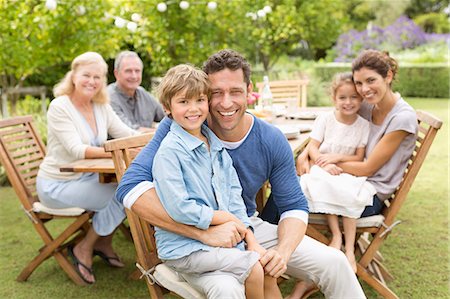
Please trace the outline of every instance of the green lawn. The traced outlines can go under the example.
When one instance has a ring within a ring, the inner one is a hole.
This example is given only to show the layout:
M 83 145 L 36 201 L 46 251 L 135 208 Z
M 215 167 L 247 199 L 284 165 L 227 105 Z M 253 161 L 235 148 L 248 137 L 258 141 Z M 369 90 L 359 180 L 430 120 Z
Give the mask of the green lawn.
M 399 216 L 403 223 L 395 228 L 381 249 L 389 269 L 395 278 L 389 285 L 400 298 L 448 298 L 449 290 L 448 229 L 449 171 L 448 146 L 449 134 L 448 120 L 449 112 L 449 104 L 448 100 L 420 99 L 408 100 L 415 108 L 429 111 L 444 121 L 444 125 L 439 133 L 423 166 L 413 186 L 408 199 Z M 114 240 L 116 249 L 128 266 L 123 269 L 113 269 L 108 267 L 97 258 L 93 261 L 97 282 L 94 286 L 78 287 L 71 282 L 53 259 L 49 259 L 38 268 L 26 283 L 19 283 L 14 280 L 25 265 L 35 254 L 42 244 L 31 224 L 23 213 L 13 190 L 4 186 L 0 191 L 0 202 L 2 206 L 0 213 L 0 298 L 149 298 L 144 281 L 132 281 L 127 277 L 134 269 L 134 246 L 119 233 Z M 368 286 L 363 284 L 366 295 L 370 298 L 378 298 L 377 294 Z M 283 284 L 284 293 L 288 292 L 293 282 Z M 319 293 L 313 298 L 322 298 Z M 58 230 L 57 226 L 51 229 Z

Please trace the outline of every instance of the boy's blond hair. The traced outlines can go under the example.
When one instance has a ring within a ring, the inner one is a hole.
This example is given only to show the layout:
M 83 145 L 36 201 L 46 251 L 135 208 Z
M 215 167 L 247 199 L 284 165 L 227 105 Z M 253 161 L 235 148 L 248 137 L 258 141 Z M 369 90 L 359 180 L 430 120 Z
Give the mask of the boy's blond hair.
M 186 90 L 186 98 L 191 98 L 199 96 L 203 94 L 207 96 L 209 102 L 210 96 L 209 80 L 206 73 L 198 68 L 188 64 L 181 64 L 169 69 L 157 88 L 157 94 L 161 103 L 166 110 L 171 110 L 171 102 L 172 98 L 182 91 Z

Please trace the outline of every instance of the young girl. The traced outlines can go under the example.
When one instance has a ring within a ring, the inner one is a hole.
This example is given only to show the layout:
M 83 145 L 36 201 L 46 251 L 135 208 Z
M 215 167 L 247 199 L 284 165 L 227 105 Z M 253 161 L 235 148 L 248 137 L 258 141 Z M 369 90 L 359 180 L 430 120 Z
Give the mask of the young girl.
M 258 259 L 264 254 L 265 249 L 259 245 L 252 231 L 244 202 L 241 196 L 242 191 L 236 171 L 233 167 L 231 158 L 219 139 L 204 123 L 209 112 L 209 85 L 207 75 L 202 71 L 189 65 L 178 65 L 169 70 L 158 87 L 160 100 L 169 117 L 173 118 L 169 133 L 160 145 L 153 163 L 153 170 L 155 189 L 166 211 L 175 221 L 206 230 L 209 226 L 222 224 L 231 221 L 242 227 L 245 232 L 246 251 L 242 242 L 234 248 L 212 247 L 195 240 L 156 227 L 155 235 L 159 257 L 170 267 L 176 270 L 188 281 L 191 276 L 202 276 L 225 274 L 245 285 L 246 298 L 282 298 L 274 277 L 264 276 L 264 270 Z M 209 297 L 215 297 L 214 294 L 205 294 Z
M 301 182 L 303 190 L 308 199 L 310 212 L 319 213 L 326 213 L 329 226 L 332 233 L 332 240 L 330 246 L 340 250 L 342 243 L 342 234 L 339 226 L 338 215 L 343 216 L 343 222 L 345 242 L 345 253 L 354 271 L 356 272 L 356 264 L 354 252 L 354 248 L 356 229 L 356 219 L 360 216 L 366 205 L 371 204 L 372 197 L 375 193 L 375 189 L 366 181 L 366 177 L 356 177 L 346 174 L 341 174 L 342 170 L 335 163 L 350 161 L 362 161 L 369 134 L 369 122 L 357 114 L 361 106 L 362 98 L 357 92 L 350 73 L 338 73 L 333 79 L 331 89 L 332 98 L 336 110 L 322 115 L 317 118 L 310 136 L 311 140 L 308 148 L 308 152 L 312 166 L 309 174 L 302 176 Z

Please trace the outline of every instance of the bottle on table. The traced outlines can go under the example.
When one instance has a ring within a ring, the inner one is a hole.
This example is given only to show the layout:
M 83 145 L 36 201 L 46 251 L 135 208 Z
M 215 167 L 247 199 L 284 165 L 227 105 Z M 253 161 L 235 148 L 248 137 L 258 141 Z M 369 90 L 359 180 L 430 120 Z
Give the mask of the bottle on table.
M 260 106 L 265 114 L 267 114 L 269 122 L 273 119 L 273 98 L 272 93 L 270 89 L 269 80 L 268 76 L 264 76 L 263 79 L 263 87 L 262 92 L 260 98 Z

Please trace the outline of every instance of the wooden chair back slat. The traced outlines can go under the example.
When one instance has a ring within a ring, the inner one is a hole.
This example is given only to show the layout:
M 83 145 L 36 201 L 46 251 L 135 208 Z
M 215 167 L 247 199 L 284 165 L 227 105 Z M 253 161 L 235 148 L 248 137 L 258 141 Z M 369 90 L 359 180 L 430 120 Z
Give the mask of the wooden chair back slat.
M 7 171 L 10 180 L 22 204 L 25 208 L 30 209 L 33 203 L 36 199 L 35 181 L 39 166 L 45 156 L 45 148 L 33 125 L 31 116 L 27 116 L 10 119 L 0 120 L 0 141 L 2 149 L 1 154 L 1 161 Z
M 9 135 L 5 135 L 8 137 L 5 137 L 5 143 L 12 143 L 16 141 L 28 139 L 32 139 L 34 137 L 27 131 L 23 131 L 19 133 L 21 134 Z
M 307 106 L 307 86 L 309 82 L 308 80 L 285 80 L 283 81 L 270 81 L 269 84 L 272 93 L 273 99 L 273 103 L 281 103 L 285 104 L 289 101 L 293 99 L 297 101 L 297 106 L 304 108 Z M 264 85 L 262 81 L 256 84 L 258 88 L 258 92 L 261 94 Z
M 11 157 L 13 158 L 17 158 L 25 156 L 31 153 L 39 153 L 37 154 L 41 155 L 41 153 L 39 149 L 32 147 L 33 148 L 28 148 L 15 151 L 10 154 Z
M 15 161 L 16 164 L 19 165 L 25 164 L 30 162 L 37 161 L 43 158 L 41 156 L 39 153 L 33 153 L 28 155 L 21 157 L 23 158 L 16 158 Z

